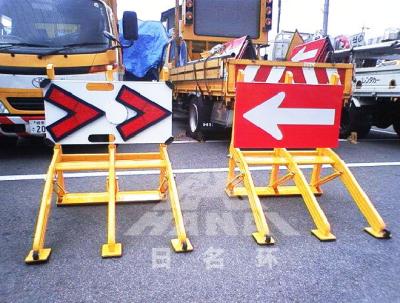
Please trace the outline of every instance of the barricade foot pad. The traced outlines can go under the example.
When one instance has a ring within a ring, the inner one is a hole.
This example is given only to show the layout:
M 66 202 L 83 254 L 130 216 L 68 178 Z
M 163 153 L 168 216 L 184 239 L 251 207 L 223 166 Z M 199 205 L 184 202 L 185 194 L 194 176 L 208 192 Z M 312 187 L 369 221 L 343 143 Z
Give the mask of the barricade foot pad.
M 320 231 L 315 229 L 310 232 L 322 242 L 326 242 L 335 241 L 336 239 L 336 237 L 332 234 L 333 233 L 325 234 Z
M 385 229 L 384 229 L 381 231 L 376 231 L 371 228 L 371 227 L 367 227 L 363 230 L 372 236 L 378 239 L 390 239 L 391 237 L 391 232 Z
M 44 248 L 37 251 L 31 250 L 25 260 L 25 263 L 28 264 L 35 264 L 47 262 L 49 258 L 51 253 L 51 249 L 49 248 Z
M 183 244 L 178 240 L 180 239 L 172 239 L 171 242 L 173 250 L 178 253 L 183 252 L 189 252 L 193 250 L 193 247 L 189 239 L 186 239 L 186 240 L 185 244 Z
M 102 247 L 102 258 L 108 258 L 117 257 L 121 257 L 122 255 L 122 244 L 120 243 L 117 243 L 113 244 L 104 244 Z
M 252 235 L 254 239 L 257 243 L 257 244 L 262 245 L 272 245 L 276 242 L 275 241 L 271 236 L 267 235 L 267 236 L 261 233 L 257 232 L 253 233 L 252 234 Z

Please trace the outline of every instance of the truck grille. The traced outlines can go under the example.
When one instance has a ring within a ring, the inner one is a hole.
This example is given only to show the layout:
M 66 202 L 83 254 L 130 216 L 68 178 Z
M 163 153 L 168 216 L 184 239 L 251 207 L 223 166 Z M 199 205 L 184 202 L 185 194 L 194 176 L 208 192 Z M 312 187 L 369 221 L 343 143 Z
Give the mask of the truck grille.
M 32 111 L 34 110 L 39 111 L 43 111 L 44 109 L 44 100 L 43 98 L 25 97 L 8 97 L 7 100 L 12 107 L 17 110 L 23 110 Z

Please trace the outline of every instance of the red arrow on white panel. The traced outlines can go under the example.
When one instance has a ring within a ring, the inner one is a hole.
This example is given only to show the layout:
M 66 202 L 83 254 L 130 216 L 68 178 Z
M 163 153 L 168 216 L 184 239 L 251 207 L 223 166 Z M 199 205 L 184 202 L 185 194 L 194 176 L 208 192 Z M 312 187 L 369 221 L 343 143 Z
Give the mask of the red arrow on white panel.
M 245 113 L 243 117 L 272 136 L 276 140 L 283 140 L 283 135 L 279 127 L 281 125 L 334 125 L 335 119 L 335 109 L 300 108 L 281 108 L 280 106 L 286 96 L 285 92 L 279 92 L 279 93 Z

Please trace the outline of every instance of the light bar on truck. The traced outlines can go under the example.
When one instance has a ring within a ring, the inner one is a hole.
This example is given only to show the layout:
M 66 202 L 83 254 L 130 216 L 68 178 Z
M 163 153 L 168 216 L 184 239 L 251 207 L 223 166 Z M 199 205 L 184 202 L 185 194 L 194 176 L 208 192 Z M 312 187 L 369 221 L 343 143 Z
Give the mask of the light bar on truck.
M 268 32 L 269 31 L 272 29 L 272 21 L 273 5 L 273 1 L 271 0 L 267 0 L 266 3 L 266 15 L 265 26 L 264 31 Z
M 192 25 L 193 23 L 193 8 L 194 4 L 193 1 L 195 0 L 187 0 L 185 3 L 185 25 Z

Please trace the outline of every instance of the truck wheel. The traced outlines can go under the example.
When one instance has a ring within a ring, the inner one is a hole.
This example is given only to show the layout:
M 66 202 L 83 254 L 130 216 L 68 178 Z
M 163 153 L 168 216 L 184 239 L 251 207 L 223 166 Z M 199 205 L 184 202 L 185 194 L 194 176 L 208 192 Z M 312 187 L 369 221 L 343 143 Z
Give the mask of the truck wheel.
M 205 134 L 203 130 L 203 123 L 209 121 L 210 116 L 212 107 L 210 106 L 209 102 L 205 101 L 200 97 L 193 97 L 190 102 L 189 109 L 188 125 L 187 134 L 191 137 L 199 141 L 205 140 Z
M 393 127 L 399 137 L 400 137 L 400 121 L 397 121 L 393 123 Z
M 359 138 L 364 138 L 369 134 L 371 127 L 371 125 L 366 123 L 359 123 L 354 129 L 355 132 L 356 130 L 358 137 Z
M 18 137 L 0 136 L 0 148 L 3 149 L 10 148 L 14 147 L 17 143 L 18 139 Z
M 348 106 L 349 120 L 349 132 L 357 132 L 358 139 L 359 138 L 365 138 L 368 134 L 370 131 L 372 124 L 372 115 L 368 109 L 367 107 L 358 107 L 351 101 L 349 108 Z
M 344 107 L 342 110 L 340 125 L 339 136 L 342 139 L 347 139 L 350 134 L 350 120 L 349 107 Z
M 369 133 L 372 125 L 371 122 L 371 118 L 369 114 L 364 110 L 361 108 L 357 108 L 353 107 L 350 112 L 350 132 L 357 132 L 357 136 L 361 139 L 366 137 Z

